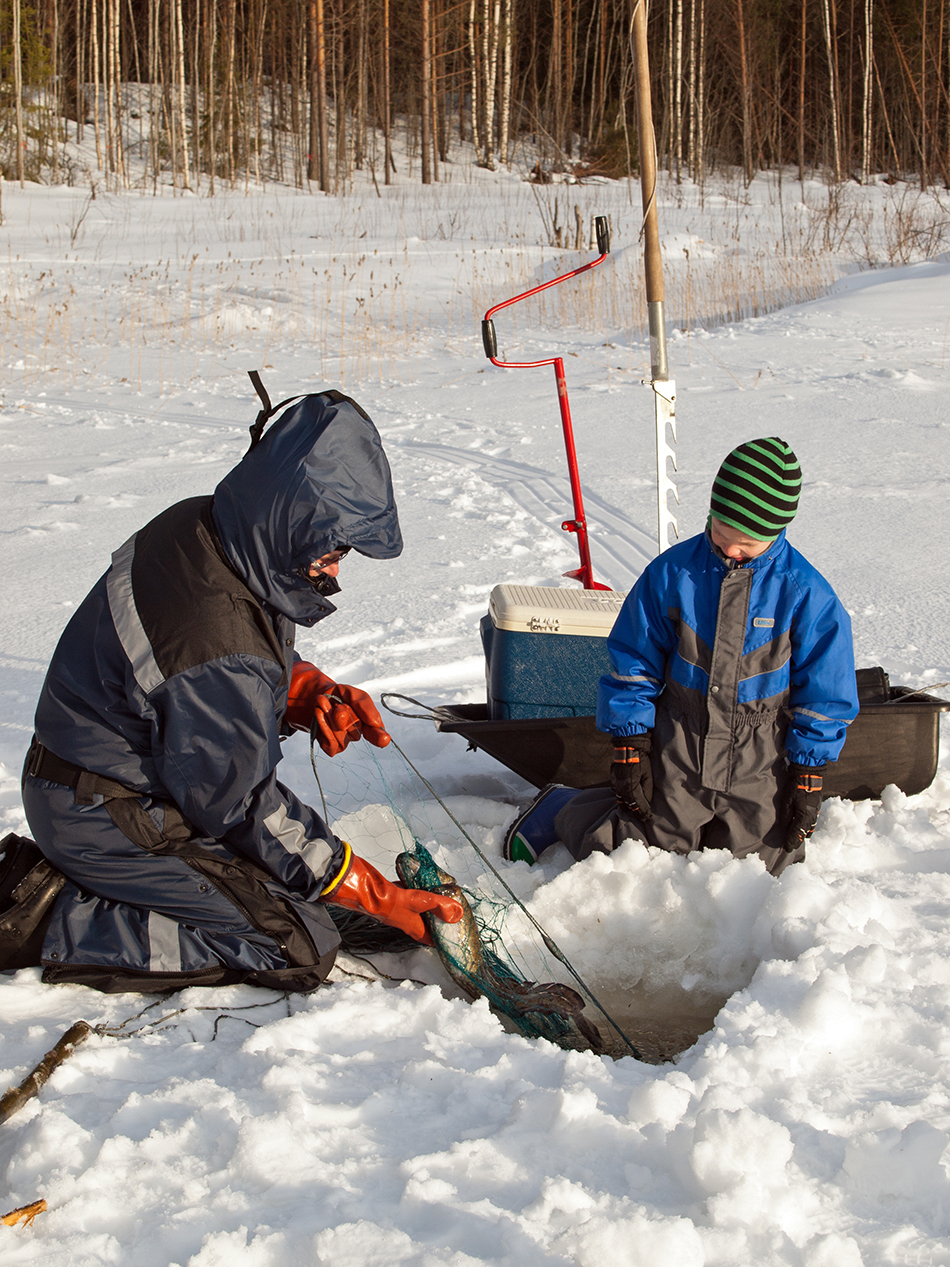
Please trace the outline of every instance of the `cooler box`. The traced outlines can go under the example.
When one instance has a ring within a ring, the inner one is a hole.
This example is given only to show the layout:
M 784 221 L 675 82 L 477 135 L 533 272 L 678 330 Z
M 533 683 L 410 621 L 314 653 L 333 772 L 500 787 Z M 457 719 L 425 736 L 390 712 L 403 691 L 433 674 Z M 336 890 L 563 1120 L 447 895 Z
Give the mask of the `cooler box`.
M 586 716 L 595 714 L 599 678 L 610 671 L 606 642 L 627 592 L 567 589 L 503 584 L 495 587 L 490 596 L 489 612 L 480 623 L 486 663 L 488 718 L 494 721 L 531 718 Z

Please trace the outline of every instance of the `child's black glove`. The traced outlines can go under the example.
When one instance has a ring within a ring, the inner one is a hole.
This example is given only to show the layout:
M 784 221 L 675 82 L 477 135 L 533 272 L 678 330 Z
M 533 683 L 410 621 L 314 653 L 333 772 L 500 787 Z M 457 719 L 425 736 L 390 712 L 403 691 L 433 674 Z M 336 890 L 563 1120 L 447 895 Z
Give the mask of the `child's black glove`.
M 821 804 L 824 765 L 810 767 L 789 763 L 778 822 L 785 829 L 784 850 L 790 854 L 799 849 L 812 834 L 816 825 Z
M 610 769 L 611 786 L 621 807 L 642 821 L 650 821 L 653 816 L 650 807 L 653 790 L 652 768 L 650 758 L 651 739 L 648 733 L 635 736 L 613 737 L 613 759 Z

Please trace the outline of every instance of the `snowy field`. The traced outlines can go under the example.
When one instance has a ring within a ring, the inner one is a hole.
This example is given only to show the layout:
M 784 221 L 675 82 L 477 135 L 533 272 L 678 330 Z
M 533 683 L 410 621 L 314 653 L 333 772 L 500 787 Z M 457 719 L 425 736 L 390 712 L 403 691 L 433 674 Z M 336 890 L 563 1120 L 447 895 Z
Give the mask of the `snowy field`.
M 0 1213 L 44 1197 L 50 1208 L 29 1228 L 0 1227 L 3 1267 L 37 1264 L 209 1267 L 461 1267 L 574 1263 L 581 1267 L 895 1267 L 950 1264 L 950 960 L 950 766 L 942 755 L 934 786 L 913 799 L 890 787 L 879 802 L 827 802 L 805 863 L 775 881 L 754 861 L 652 854 L 634 844 L 569 868 L 564 850 L 552 850 L 538 867 L 498 864 L 593 987 L 620 1012 L 707 1018 L 712 1027 L 672 1062 L 652 1064 L 567 1051 L 505 1032 L 484 1004 L 445 997 L 437 985 L 359 979 L 366 965 L 345 959 L 332 984 L 310 996 L 278 997 L 252 989 L 193 990 L 160 999 L 119 1037 L 92 1037 L 0 1133 Z M 556 584 L 577 557 L 559 525 L 571 506 L 550 370 L 500 371 L 483 360 L 477 320 L 484 308 L 576 256 L 546 242 L 554 194 L 480 172 L 431 191 L 400 186 L 331 200 L 274 188 L 202 200 L 4 186 L 0 290 L 3 603 L 0 612 L 0 829 L 26 832 L 17 780 L 45 667 L 64 623 L 121 542 L 168 503 L 208 491 L 241 455 L 258 405 L 244 372 L 259 367 L 273 398 L 343 384 L 375 418 L 392 463 L 407 549 L 394 564 L 348 558 L 336 617 L 299 637 L 298 650 L 341 681 L 450 704 L 485 698 L 478 625 L 494 583 Z M 755 183 L 749 192 L 666 190 L 659 210 L 670 264 L 682 535 L 702 529 L 712 475 L 732 445 L 773 433 L 792 444 L 806 473 L 802 507 L 789 537 L 832 582 L 852 614 L 858 666 L 883 665 L 895 683 L 921 688 L 950 680 L 950 265 L 946 257 L 856 274 L 857 250 L 815 258 L 821 189 Z M 636 285 L 637 190 L 599 184 L 562 191 L 559 216 L 611 214 L 615 255 L 556 302 L 499 316 L 499 345 L 510 354 L 565 353 L 597 578 L 626 590 L 650 556 L 655 521 L 653 435 Z M 388 826 L 394 806 L 467 886 L 480 887 L 481 864 L 391 747 L 374 759 L 361 746 L 319 767 L 332 821 L 385 867 L 400 846 Z M 531 789 L 507 770 L 426 722 L 392 719 L 392 734 L 484 849 L 498 858 L 504 826 Z M 74 1020 L 121 1025 L 151 1000 L 40 984 L 38 969 L 0 976 L 0 1086 L 17 1084 Z M 799 233 L 801 296 L 838 277 L 824 298 L 714 325 L 714 312 L 746 312 L 792 292 L 778 242 Z M 862 193 L 869 256 L 894 259 L 894 193 L 881 186 Z M 319 805 L 304 738 L 287 742 L 282 778 Z M 436 980 L 428 952 L 416 953 L 410 975 Z

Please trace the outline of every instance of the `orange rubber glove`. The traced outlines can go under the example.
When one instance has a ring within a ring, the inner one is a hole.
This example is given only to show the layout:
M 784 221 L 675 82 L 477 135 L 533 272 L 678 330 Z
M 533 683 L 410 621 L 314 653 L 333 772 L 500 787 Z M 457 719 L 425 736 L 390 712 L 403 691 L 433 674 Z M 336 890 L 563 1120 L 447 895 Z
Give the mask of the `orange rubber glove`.
M 322 893 L 321 900 L 334 903 L 351 910 L 362 912 L 391 927 L 399 929 L 422 944 L 432 945 L 432 940 L 421 917 L 423 912 L 430 912 L 448 923 L 458 923 L 464 914 L 461 905 L 454 899 L 424 890 L 411 889 L 389 881 L 369 863 L 355 855 L 347 843 L 347 856 L 339 875 Z
M 339 754 L 353 741 L 364 738 L 381 749 L 390 743 L 391 738 L 384 728 L 381 717 L 369 694 L 357 688 L 335 682 L 310 662 L 299 661 L 293 667 L 285 719 L 295 729 L 309 730 L 315 725 L 317 741 L 324 752 L 331 757 Z

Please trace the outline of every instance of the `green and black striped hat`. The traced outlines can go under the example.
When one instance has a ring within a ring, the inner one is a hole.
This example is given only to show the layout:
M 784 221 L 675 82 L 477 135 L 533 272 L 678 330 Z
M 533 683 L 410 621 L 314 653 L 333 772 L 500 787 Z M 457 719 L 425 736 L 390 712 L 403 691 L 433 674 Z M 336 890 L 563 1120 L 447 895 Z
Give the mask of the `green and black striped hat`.
M 715 518 L 757 540 L 773 540 L 792 522 L 797 510 L 802 484 L 802 475 L 798 460 L 788 444 L 777 436 L 747 442 L 737 447 L 725 458 L 712 486 L 710 509 Z

